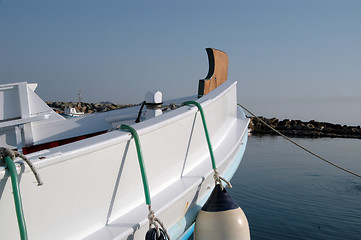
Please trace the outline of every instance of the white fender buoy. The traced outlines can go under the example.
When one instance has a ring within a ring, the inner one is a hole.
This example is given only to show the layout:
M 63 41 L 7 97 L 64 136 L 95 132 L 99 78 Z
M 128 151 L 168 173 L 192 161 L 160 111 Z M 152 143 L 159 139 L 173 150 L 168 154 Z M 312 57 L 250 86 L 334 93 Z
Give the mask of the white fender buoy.
M 249 225 L 246 217 L 243 211 L 227 192 L 224 188 L 222 191 L 221 185 L 217 184 L 206 202 L 198 214 L 195 225 L 194 236 L 194 240 L 249 240 L 250 236 Z

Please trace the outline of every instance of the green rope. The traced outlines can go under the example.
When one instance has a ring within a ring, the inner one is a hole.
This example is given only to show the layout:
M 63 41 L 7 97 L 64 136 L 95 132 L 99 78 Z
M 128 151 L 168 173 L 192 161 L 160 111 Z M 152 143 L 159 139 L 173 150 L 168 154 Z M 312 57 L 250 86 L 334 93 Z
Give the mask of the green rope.
M 10 174 L 13 191 L 14 202 L 15 204 L 16 212 L 18 223 L 20 234 L 22 240 L 26 240 L 28 239 L 27 235 L 27 231 L 25 221 L 22 205 L 21 197 L 20 192 L 18 179 L 17 174 L 16 167 L 13 161 L 10 156 L 6 156 L 5 159 L 6 164 L 8 168 L 9 174 Z
M 196 105 L 198 109 L 200 112 L 202 120 L 205 133 L 209 150 L 211 158 L 212 164 L 213 171 L 214 170 L 216 170 L 216 165 L 211 144 L 207 127 L 204 114 L 202 107 L 198 102 L 194 101 L 187 101 L 182 104 L 187 105 Z
M 146 172 L 144 163 L 142 153 L 139 137 L 135 129 L 128 125 L 122 124 L 120 128 L 123 130 L 129 131 L 132 135 L 134 139 L 136 146 L 139 164 L 141 172 L 146 203 L 148 205 L 149 215 L 148 213 L 149 225 L 149 229 L 151 229 L 151 226 L 154 225 L 157 232 L 157 239 L 159 238 L 160 234 L 158 223 L 160 225 L 167 237 L 167 239 L 171 240 L 171 239 L 163 223 L 157 218 L 155 216 L 154 212 L 151 207 L 151 201 L 149 187 Z
M 138 134 L 137 133 L 135 129 L 130 126 L 122 124 L 121 127 L 122 131 L 123 130 L 129 131 L 132 135 L 134 139 L 137 151 L 138 159 L 142 177 L 144 192 L 147 206 L 151 204 L 151 201 L 149 187 L 146 172 L 142 154 L 141 147 Z

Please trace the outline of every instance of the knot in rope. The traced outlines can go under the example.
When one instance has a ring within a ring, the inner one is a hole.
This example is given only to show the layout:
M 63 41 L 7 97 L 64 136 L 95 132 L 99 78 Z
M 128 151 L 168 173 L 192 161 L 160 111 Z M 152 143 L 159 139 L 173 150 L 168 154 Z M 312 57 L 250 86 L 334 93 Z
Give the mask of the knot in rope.
M 25 220 L 22 204 L 20 191 L 19 184 L 16 167 L 14 161 L 17 154 L 16 152 L 11 150 L 11 149 L 1 147 L 0 149 L 0 153 L 1 161 L 4 161 L 3 165 L 6 166 L 11 180 L 11 184 L 12 188 L 16 214 L 18 222 L 19 231 L 21 240 L 28 240 L 27 231 Z
M 167 239 L 171 240 L 171 239 L 162 221 L 156 217 L 154 212 L 151 208 L 151 206 L 149 203 L 148 208 L 149 212 L 148 215 L 149 225 L 149 229 L 151 229 L 152 225 L 153 225 L 156 230 L 157 234 L 157 240 L 161 235 L 160 229 L 162 229 L 165 234 L 167 238 Z
M 218 169 L 214 169 L 214 174 L 213 176 L 215 181 L 215 185 L 220 184 L 222 191 L 224 188 L 222 182 L 222 181 L 226 183 L 228 188 L 232 188 L 232 186 L 230 182 L 224 178 L 220 176 L 217 170 Z
M 152 226 L 152 225 L 156 228 L 158 237 L 160 234 L 158 225 L 156 223 L 156 219 L 154 211 L 152 210 L 150 205 L 148 206 L 149 210 L 148 216 L 149 224 L 149 228 L 153 227 Z
M 121 125 L 117 125 L 113 127 L 106 132 L 109 132 L 121 129 Z
M 4 160 L 6 156 L 9 156 L 13 161 L 15 158 L 15 154 L 11 149 L 2 147 L 0 149 L 0 165 L 5 165 L 5 160 Z
M 0 147 L 0 164 L 2 165 L 6 165 L 4 159 L 8 156 L 14 161 L 16 157 L 19 157 L 25 161 L 28 165 L 32 171 L 37 181 L 38 185 L 39 186 L 43 185 L 43 182 L 41 178 L 39 173 L 33 163 L 24 155 L 17 151 L 9 149 L 9 148 Z

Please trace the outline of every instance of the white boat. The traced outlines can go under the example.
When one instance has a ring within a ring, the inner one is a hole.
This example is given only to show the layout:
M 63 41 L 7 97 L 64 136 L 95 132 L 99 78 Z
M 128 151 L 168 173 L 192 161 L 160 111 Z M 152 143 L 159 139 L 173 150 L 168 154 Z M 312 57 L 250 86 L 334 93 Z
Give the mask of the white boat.
M 65 117 L 76 117 L 84 115 L 84 112 L 78 111 L 76 108 L 72 107 L 74 108 L 68 107 L 70 108 L 65 108 L 64 111 L 64 113 L 63 113 Z
M 37 168 L 44 182 L 43 186 L 37 186 L 34 176 L 30 168 L 19 158 L 15 159 L 28 238 L 37 240 L 74 239 L 100 240 L 121 239 L 143 239 L 149 228 L 147 207 L 135 141 L 131 134 L 116 126 L 125 124 L 134 128 L 139 137 L 148 183 L 152 209 L 157 217 L 163 221 L 164 225 L 172 239 L 185 239 L 199 211 L 214 187 L 212 164 L 200 112 L 195 105 L 182 105 L 184 101 L 193 100 L 200 104 L 203 110 L 216 163 L 219 174 L 229 181 L 240 164 L 247 142 L 247 128 L 249 120 L 245 116 L 241 108 L 237 106 L 237 83 L 227 81 L 228 56 L 219 50 L 207 49 L 210 66 L 208 76 L 200 82 L 198 95 L 161 103 L 159 92 L 148 94 L 154 101 L 141 111 L 139 106 L 67 119 L 63 118 L 46 105 L 34 91 L 36 86 L 25 82 L 13 84 L 0 85 L 0 146 L 21 151 Z M 0 239 L 19 239 L 19 231 L 13 197 L 13 191 L 9 175 L 5 167 L 0 165 Z M 178 107 L 172 110 L 159 110 L 172 103 Z M 140 122 L 134 123 L 139 114 Z
M 83 113 L 80 109 L 82 109 L 81 104 L 81 92 L 80 90 L 78 95 L 79 97 L 79 101 L 77 106 L 70 107 L 70 106 L 64 109 L 62 113 L 59 113 L 66 118 L 76 117 L 84 115 L 84 111 Z

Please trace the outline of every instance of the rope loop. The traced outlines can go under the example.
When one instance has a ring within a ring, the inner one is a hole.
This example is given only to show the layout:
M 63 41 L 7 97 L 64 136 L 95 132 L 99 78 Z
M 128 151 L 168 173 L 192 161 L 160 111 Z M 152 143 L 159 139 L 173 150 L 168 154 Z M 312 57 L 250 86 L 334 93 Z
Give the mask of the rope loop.
M 2 147 L 0 149 L 0 156 L 1 160 L 0 164 L 3 165 L 5 164 L 5 160 L 4 160 L 6 156 L 9 156 L 14 162 L 15 156 L 15 154 L 11 149 Z
M 151 206 L 149 203 L 148 208 L 149 211 L 148 215 L 149 225 L 149 229 L 151 229 L 153 225 L 156 230 L 157 234 L 157 240 L 161 235 L 160 230 L 161 228 L 169 240 L 171 240 L 171 239 L 162 221 L 156 217 L 154 212 L 151 208 Z
M 224 178 L 220 176 L 217 170 L 218 169 L 214 169 L 214 173 L 213 178 L 214 176 L 215 185 L 220 184 L 222 191 L 224 188 L 222 182 L 223 180 L 224 184 L 225 182 L 228 188 L 232 188 L 232 186 L 230 182 L 231 181 L 229 181 Z
M 157 224 L 155 214 L 153 210 L 151 209 L 151 205 L 148 205 L 149 212 L 148 215 L 149 224 L 149 228 L 150 230 L 152 226 L 154 226 L 156 230 L 157 234 L 157 238 L 159 238 L 160 234 L 159 226 Z
M 11 185 L 12 187 L 15 210 L 17 218 L 19 230 L 21 240 L 28 240 L 26 224 L 24 214 L 21 197 L 19 183 L 19 179 L 18 179 L 16 167 L 14 161 L 16 154 L 10 149 L 4 148 L 0 148 L 0 151 L 1 161 L 4 161 L 4 165 L 6 165 L 11 181 Z
M 37 181 L 38 185 L 39 186 L 43 185 L 43 182 L 38 171 L 37 170 L 34 164 L 24 155 L 17 151 L 9 149 L 9 148 L 0 147 L 0 157 L 2 160 L 0 163 L 1 164 L 3 164 L 3 162 L 2 162 L 5 157 L 8 156 L 14 161 L 16 157 L 20 157 L 22 159 L 27 163 L 34 175 Z
M 210 155 L 211 159 L 212 167 L 214 171 L 214 176 L 215 184 L 219 183 L 221 185 L 222 191 L 223 189 L 223 185 L 221 181 L 225 182 L 227 185 L 227 187 L 232 188 L 232 187 L 231 183 L 224 178 L 219 176 L 219 174 L 217 170 L 216 163 L 209 135 L 205 118 L 202 106 L 198 102 L 194 101 L 187 101 L 182 104 L 184 105 L 195 105 L 198 109 L 201 115 L 202 121 L 203 126 L 207 142 Z
M 120 129 L 130 132 L 135 142 L 138 158 L 138 160 L 142 177 L 143 187 L 144 192 L 145 196 L 145 201 L 148 206 L 149 213 L 148 214 L 149 225 L 149 229 L 153 226 L 155 227 L 157 234 L 157 238 L 159 238 L 161 234 L 159 228 L 160 227 L 164 232 L 167 236 L 169 240 L 170 238 L 164 225 L 159 219 L 155 217 L 155 214 L 151 207 L 151 199 L 150 195 L 149 186 L 146 173 L 145 166 L 143 159 L 141 147 L 139 137 L 137 131 L 132 127 L 128 125 L 122 124 L 120 127 Z

